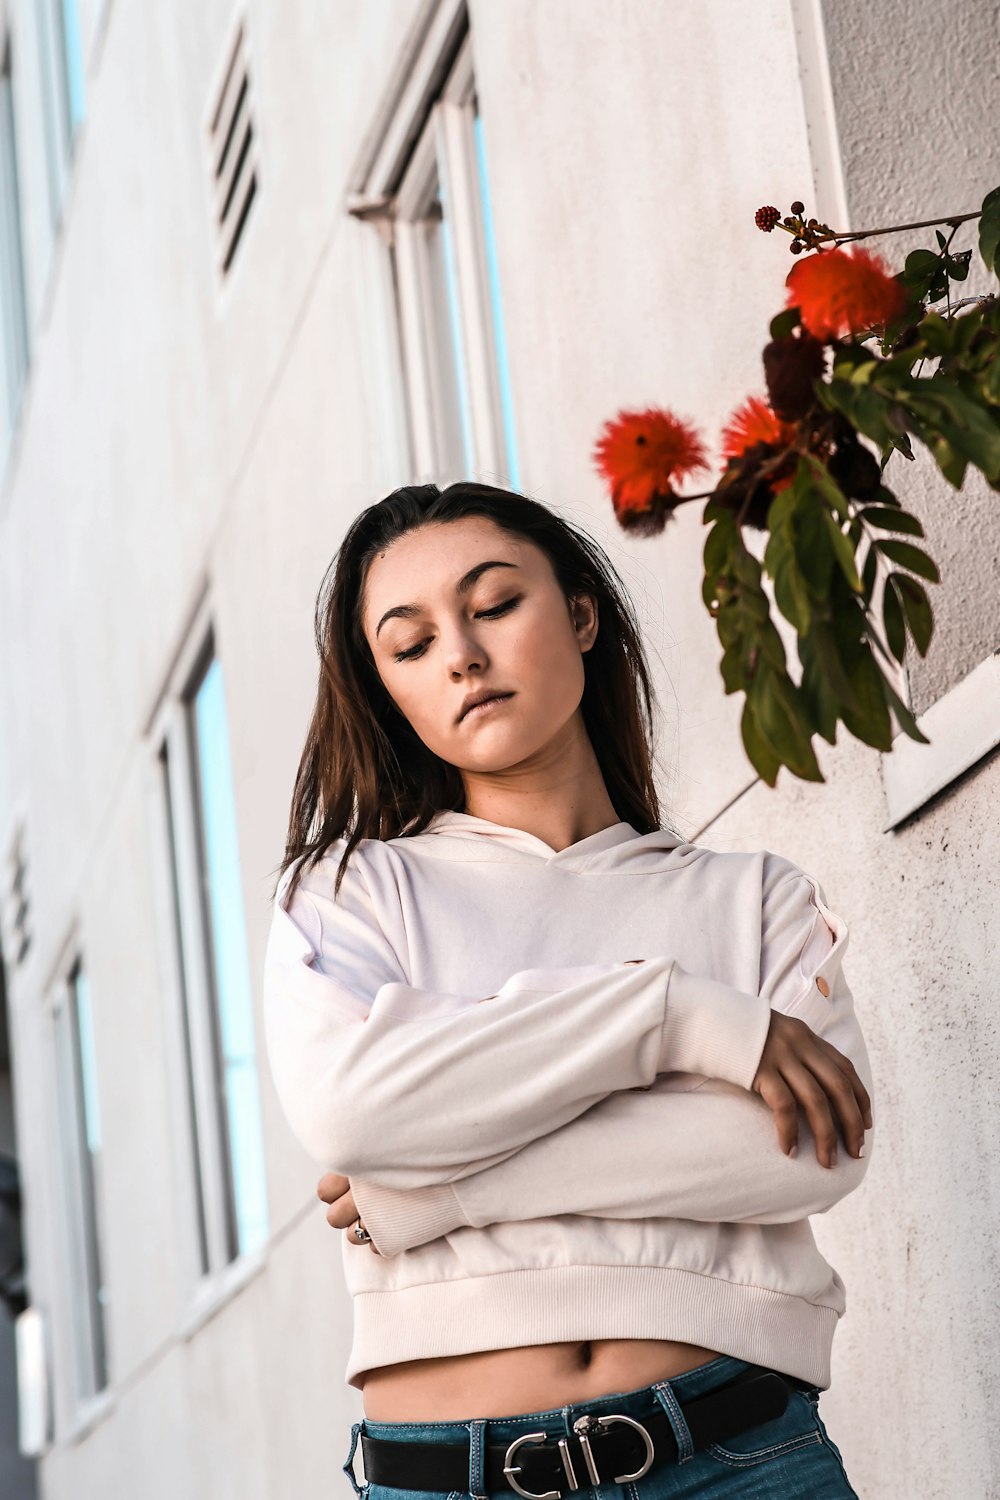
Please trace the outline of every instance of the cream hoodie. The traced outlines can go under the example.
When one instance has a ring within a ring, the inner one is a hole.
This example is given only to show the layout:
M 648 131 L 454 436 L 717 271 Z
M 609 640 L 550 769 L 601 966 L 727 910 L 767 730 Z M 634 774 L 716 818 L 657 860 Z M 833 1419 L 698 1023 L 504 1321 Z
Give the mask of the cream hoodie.
M 806 1116 L 799 1109 L 797 1158 L 782 1153 L 770 1107 L 752 1089 L 773 1008 L 799 1017 L 850 1059 L 872 1095 L 870 1061 L 841 964 L 850 934 L 814 877 L 773 851 L 721 852 L 619 822 L 558 852 L 532 834 L 465 813 L 443 812 L 419 836 L 364 840 L 353 853 L 337 902 L 332 887 L 345 841 L 338 840 L 285 904 L 291 867 L 278 885 L 265 961 L 263 1008 L 268 1057 L 277 1094 L 294 1134 L 316 1164 L 346 1176 L 379 1254 L 342 1234 L 343 1263 L 356 1317 L 345 1379 L 358 1388 L 371 1367 L 413 1359 L 567 1340 L 620 1338 L 684 1340 L 790 1373 L 826 1389 L 834 1328 L 845 1310 L 845 1285 L 817 1248 L 807 1215 L 824 1212 L 861 1183 L 871 1155 L 855 1160 L 841 1142 L 834 1168 L 820 1166 Z

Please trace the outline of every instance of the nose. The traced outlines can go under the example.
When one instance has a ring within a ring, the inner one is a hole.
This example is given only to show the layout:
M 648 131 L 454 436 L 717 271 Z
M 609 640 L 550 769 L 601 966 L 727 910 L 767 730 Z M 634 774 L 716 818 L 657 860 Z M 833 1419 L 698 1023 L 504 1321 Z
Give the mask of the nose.
M 475 639 L 473 629 L 459 625 L 454 628 L 453 634 L 447 645 L 446 652 L 446 660 L 449 673 L 453 680 L 458 680 L 471 673 L 484 671 L 486 664 L 486 654 L 481 642 Z

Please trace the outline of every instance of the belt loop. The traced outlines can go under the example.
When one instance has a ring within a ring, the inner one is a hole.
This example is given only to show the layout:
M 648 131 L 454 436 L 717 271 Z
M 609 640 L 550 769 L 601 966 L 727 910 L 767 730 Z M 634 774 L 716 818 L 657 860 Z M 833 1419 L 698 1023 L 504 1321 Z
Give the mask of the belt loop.
M 694 1457 L 694 1444 L 691 1432 L 669 1379 L 652 1385 L 652 1390 L 665 1410 L 678 1445 L 678 1464 L 683 1463 Z
M 468 1490 L 474 1500 L 488 1500 L 484 1475 L 484 1430 L 489 1419 L 474 1419 L 467 1424 L 470 1433 Z
M 364 1419 L 352 1424 L 351 1431 L 351 1441 L 350 1450 L 345 1461 L 341 1467 L 350 1480 L 356 1497 L 360 1497 L 364 1491 L 358 1484 L 354 1472 L 353 1461 L 358 1442 L 359 1433 L 364 1429 Z

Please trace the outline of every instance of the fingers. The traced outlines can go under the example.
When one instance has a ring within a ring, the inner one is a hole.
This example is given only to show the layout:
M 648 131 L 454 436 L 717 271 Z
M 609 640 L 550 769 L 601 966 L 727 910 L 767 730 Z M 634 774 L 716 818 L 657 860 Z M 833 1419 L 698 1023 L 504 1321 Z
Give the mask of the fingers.
M 823 1167 L 831 1168 L 836 1164 L 838 1140 L 835 1119 L 827 1089 L 810 1070 L 799 1062 L 787 1064 L 783 1072 L 784 1078 L 806 1116 L 815 1141 L 817 1159 Z M 861 1123 L 852 1092 L 851 1100 L 856 1120 Z M 837 1105 L 843 1107 L 842 1090 L 838 1090 Z M 853 1141 L 853 1134 L 847 1133 L 844 1141 Z M 838 1072 L 837 1077 L 842 1080 L 844 1090 L 848 1086 Z
M 317 1187 L 317 1193 L 320 1199 L 327 1203 L 333 1203 L 336 1199 L 349 1190 L 350 1184 L 348 1178 L 330 1171 L 320 1177 Z
M 788 1155 L 796 1156 L 798 1144 L 798 1105 L 795 1097 L 780 1073 L 773 1069 L 759 1072 L 753 1091 L 759 1093 L 774 1115 L 777 1129 L 779 1147 Z
M 873 1116 L 870 1096 L 857 1071 L 853 1062 L 830 1043 L 823 1038 L 815 1037 L 814 1042 L 816 1046 L 824 1051 L 847 1078 L 855 1096 L 859 1111 L 864 1120 L 865 1127 L 870 1130 L 873 1126 Z
M 780 1069 L 769 1070 L 760 1078 L 758 1089 L 775 1116 L 780 1147 L 788 1154 L 795 1154 L 798 1142 L 798 1109 L 803 1110 L 814 1138 L 817 1160 L 828 1169 L 836 1165 L 838 1142 L 837 1126 L 838 1122 L 846 1149 L 855 1158 L 861 1157 L 864 1140 L 864 1124 L 861 1105 L 849 1076 L 827 1057 L 813 1054 L 808 1068 L 800 1058 L 791 1056 L 784 1059 Z

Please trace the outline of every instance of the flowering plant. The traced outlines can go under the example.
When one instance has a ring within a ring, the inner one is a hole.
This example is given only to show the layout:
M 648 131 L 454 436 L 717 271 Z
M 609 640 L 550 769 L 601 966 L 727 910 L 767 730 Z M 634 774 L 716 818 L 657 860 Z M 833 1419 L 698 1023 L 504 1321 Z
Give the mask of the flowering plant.
M 712 491 L 682 496 L 676 487 L 708 464 L 706 447 L 695 426 L 662 409 L 622 412 L 606 423 L 592 453 L 623 529 L 646 536 L 662 532 L 683 502 L 706 499 L 703 597 L 724 648 L 720 668 L 726 693 L 745 692 L 740 734 L 748 756 L 761 778 L 774 787 L 781 765 L 804 780 L 822 781 L 812 736 L 835 743 L 838 719 L 859 740 L 887 752 L 893 747 L 893 715 L 901 731 L 921 743 L 929 743 L 881 665 L 903 664 L 908 641 L 924 657 L 933 634 L 933 615 L 924 582 L 941 582 L 936 562 L 911 539 L 925 536 L 920 519 L 905 510 L 884 477 L 891 456 L 913 459 L 912 437 L 925 446 L 948 484 L 960 489 L 970 465 L 1000 491 L 1000 301 L 995 293 L 953 301 L 952 286 L 968 277 L 972 251 L 952 252 L 960 224 L 978 218 L 978 246 L 985 270 L 1000 276 L 1000 187 L 974 213 L 874 230 L 838 234 L 794 203 L 786 217 L 771 205 L 757 210 L 756 223 L 764 233 L 783 228 L 798 259 L 786 278 L 787 306 L 772 321 L 763 360 L 767 397 L 751 395 L 731 416 L 720 435 L 724 469 Z M 873 236 L 937 226 L 937 248 L 913 250 L 895 275 L 881 258 L 853 243 Z M 764 574 L 772 581 L 775 605 L 795 629 L 801 672 L 793 681 L 763 583 Z M 747 528 L 767 535 L 761 563 L 746 544 Z

